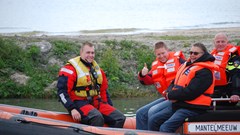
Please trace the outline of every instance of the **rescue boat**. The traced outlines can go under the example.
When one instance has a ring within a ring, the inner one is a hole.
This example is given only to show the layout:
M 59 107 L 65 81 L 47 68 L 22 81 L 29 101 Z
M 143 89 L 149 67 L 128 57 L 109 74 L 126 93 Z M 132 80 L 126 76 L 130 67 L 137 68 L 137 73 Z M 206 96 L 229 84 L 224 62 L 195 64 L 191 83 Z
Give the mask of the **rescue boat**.
M 104 127 L 99 127 L 86 125 L 75 122 L 72 118 L 68 113 L 51 111 L 44 110 L 24 107 L 16 106 L 12 105 L 0 104 L 0 133 L 4 135 L 28 135 L 32 134 L 45 135 L 47 134 L 65 135 L 85 134 L 90 135 L 94 134 L 101 135 L 160 135 L 170 135 L 167 133 L 156 132 L 152 131 L 136 130 L 136 125 L 135 118 L 131 117 L 127 117 L 123 128 L 111 128 L 106 126 Z
M 180 133 L 182 134 L 189 135 L 227 135 L 225 134 L 232 135 L 240 135 L 240 106 L 236 105 L 237 106 L 218 106 L 217 104 L 220 102 L 230 102 L 230 98 L 212 98 L 212 101 L 213 105 L 211 110 L 208 110 L 208 112 L 199 116 L 189 118 L 185 119 L 184 123 L 180 129 Z
M 39 134 L 39 135 L 46 134 L 56 134 L 60 135 L 62 134 L 66 135 L 79 134 L 87 134 L 122 135 L 158 135 L 156 134 L 164 135 L 168 135 L 169 133 L 156 132 L 152 131 L 136 130 L 136 122 L 135 118 L 131 117 L 127 117 L 126 121 L 123 128 L 111 128 L 106 126 L 104 127 L 97 127 L 80 124 L 72 120 L 72 117 L 68 113 L 51 111 L 44 110 L 24 107 L 16 106 L 12 105 L 0 104 L 0 133 L 5 135 L 10 134 L 26 135 Z M 187 118 L 181 127 L 177 130 L 176 134 L 195 135 L 215 135 L 223 135 L 227 134 L 232 135 L 240 135 L 240 106 L 224 107 L 216 105 L 218 102 L 227 101 L 231 100 L 228 98 L 212 98 L 213 103 L 212 110 L 208 110 L 208 112 L 199 116 L 195 117 Z

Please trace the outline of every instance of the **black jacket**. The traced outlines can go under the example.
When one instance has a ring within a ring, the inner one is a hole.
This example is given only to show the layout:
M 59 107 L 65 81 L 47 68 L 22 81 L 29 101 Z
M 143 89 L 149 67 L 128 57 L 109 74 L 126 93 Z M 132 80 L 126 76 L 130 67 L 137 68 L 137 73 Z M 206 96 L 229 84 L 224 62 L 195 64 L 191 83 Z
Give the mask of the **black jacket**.
M 197 71 L 195 76 L 191 81 L 187 87 L 176 90 L 171 90 L 171 87 L 173 87 L 173 84 L 169 87 L 168 92 L 168 99 L 171 100 L 177 100 L 177 102 L 174 102 L 173 105 L 173 109 L 178 110 L 176 109 L 183 108 L 190 109 L 198 111 L 204 111 L 210 108 L 208 106 L 196 105 L 189 104 L 183 101 L 187 101 L 192 100 L 196 98 L 202 94 L 212 85 L 213 81 L 213 76 L 211 71 L 207 68 L 204 68 L 198 71 Z M 192 63 L 189 60 L 186 65 L 189 66 L 193 64 L 193 63 L 210 61 L 214 61 L 215 59 L 211 54 L 207 53 L 206 53 L 198 59 Z

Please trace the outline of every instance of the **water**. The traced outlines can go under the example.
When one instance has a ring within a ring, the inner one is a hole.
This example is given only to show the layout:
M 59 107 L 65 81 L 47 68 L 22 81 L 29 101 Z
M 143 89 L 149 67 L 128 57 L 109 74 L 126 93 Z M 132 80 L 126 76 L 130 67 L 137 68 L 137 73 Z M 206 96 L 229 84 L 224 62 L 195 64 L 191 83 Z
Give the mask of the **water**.
M 240 27 L 240 0 L 66 0 L 37 0 L 39 1 L 31 0 L 0 0 L 0 33 L 22 32 L 33 31 L 39 31 L 59 34 L 66 33 L 64 34 L 80 33 L 85 30 L 91 30 L 114 29 L 124 33 L 128 30 L 128 32 L 154 32 L 165 31 L 171 29 L 186 29 L 207 28 L 230 27 Z
M 66 110 L 61 103 L 56 100 L 58 99 L 0 99 L 0 104 L 4 104 L 15 105 L 20 106 L 46 110 L 53 111 L 63 112 L 67 112 Z M 142 106 L 156 99 L 157 97 L 153 98 L 126 98 L 112 99 L 114 106 L 115 107 L 125 114 L 125 116 L 132 117 L 134 117 L 136 114 L 136 110 Z

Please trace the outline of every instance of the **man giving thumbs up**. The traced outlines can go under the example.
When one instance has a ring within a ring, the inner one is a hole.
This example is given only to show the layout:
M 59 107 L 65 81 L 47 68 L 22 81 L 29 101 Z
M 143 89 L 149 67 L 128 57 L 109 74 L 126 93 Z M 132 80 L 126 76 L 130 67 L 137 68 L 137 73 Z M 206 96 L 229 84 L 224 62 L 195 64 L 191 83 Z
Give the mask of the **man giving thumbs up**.
M 154 130 L 151 122 L 152 120 L 150 119 L 154 119 L 161 114 L 157 114 L 163 109 L 171 105 L 171 102 L 165 99 L 164 91 L 165 91 L 175 77 L 177 71 L 180 65 L 185 62 L 185 58 L 182 52 L 181 51 L 173 52 L 169 52 L 167 47 L 165 43 L 163 42 L 158 42 L 155 44 L 154 53 L 156 57 L 156 60 L 152 62 L 152 66 L 150 72 L 149 70 L 146 63 L 144 63 L 144 65 L 143 69 L 139 72 L 138 77 L 139 80 L 141 84 L 146 85 L 150 85 L 154 84 L 156 89 L 163 97 L 152 102 L 144 106 L 137 110 L 136 115 L 136 127 L 137 129 L 146 130 Z

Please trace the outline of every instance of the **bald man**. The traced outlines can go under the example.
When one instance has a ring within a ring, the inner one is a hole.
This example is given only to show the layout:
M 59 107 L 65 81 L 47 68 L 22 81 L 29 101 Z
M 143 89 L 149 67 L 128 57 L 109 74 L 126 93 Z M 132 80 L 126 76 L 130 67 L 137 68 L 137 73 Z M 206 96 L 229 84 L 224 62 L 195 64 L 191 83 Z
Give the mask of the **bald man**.
M 215 62 L 214 63 L 219 66 L 219 70 L 215 72 L 215 89 L 214 93 L 212 97 L 215 98 L 219 98 L 221 97 L 226 98 L 230 98 L 231 102 L 223 102 L 219 104 L 224 105 L 228 105 L 232 106 L 237 104 L 239 99 L 240 93 L 240 55 L 239 57 L 240 52 L 240 48 L 229 43 L 229 41 L 227 35 L 223 33 L 219 33 L 215 35 L 214 40 L 214 48 L 211 53 L 215 58 Z

